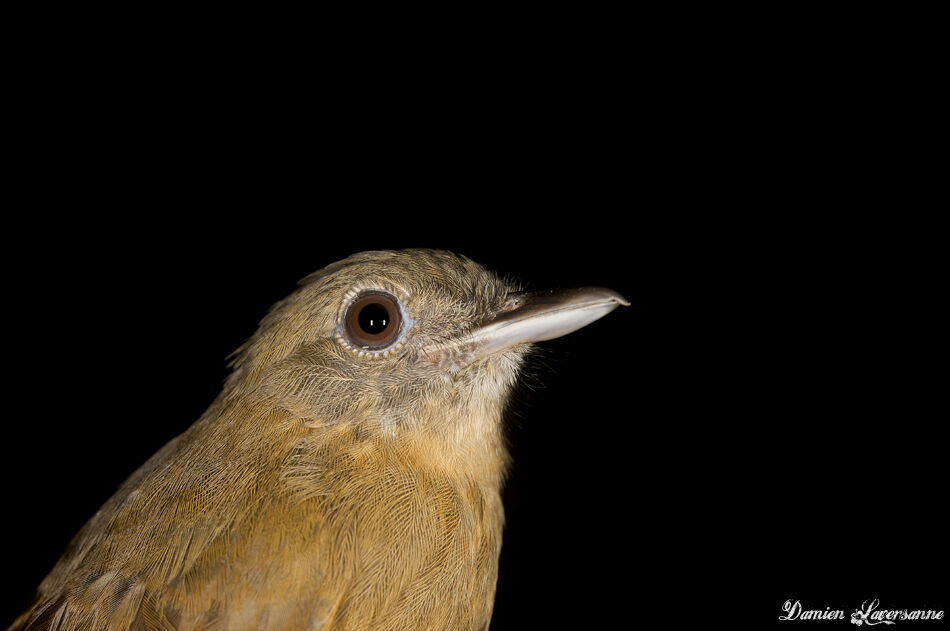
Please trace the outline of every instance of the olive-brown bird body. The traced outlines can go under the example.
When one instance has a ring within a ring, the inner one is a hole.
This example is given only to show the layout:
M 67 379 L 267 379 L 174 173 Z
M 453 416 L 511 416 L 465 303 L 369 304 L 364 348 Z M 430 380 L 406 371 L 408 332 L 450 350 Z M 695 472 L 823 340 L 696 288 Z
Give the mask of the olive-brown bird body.
M 228 629 L 485 629 L 491 617 L 503 523 L 500 495 L 507 459 L 499 419 L 528 347 L 522 343 L 482 356 L 473 350 L 472 330 L 519 306 L 517 288 L 465 258 L 443 251 L 405 250 L 360 253 L 307 277 L 292 295 L 275 305 L 252 338 L 239 349 L 222 393 L 192 428 L 170 442 L 134 473 L 73 539 L 60 561 L 39 587 L 36 602 L 10 629 Z M 380 292 L 399 328 L 386 347 L 363 343 L 370 334 L 352 330 L 347 307 L 367 292 Z

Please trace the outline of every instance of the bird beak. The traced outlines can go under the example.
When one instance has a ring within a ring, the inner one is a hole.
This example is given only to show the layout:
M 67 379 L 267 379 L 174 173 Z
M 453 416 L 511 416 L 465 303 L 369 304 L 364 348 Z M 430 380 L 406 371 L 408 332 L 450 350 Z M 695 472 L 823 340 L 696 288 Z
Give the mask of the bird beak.
M 629 302 L 616 291 L 600 287 L 585 287 L 573 289 L 513 294 L 509 299 L 508 304 L 480 326 L 459 340 L 424 350 L 430 361 L 443 361 L 451 357 L 463 365 L 519 345 L 553 339 L 573 332 L 599 319 L 620 305 L 629 306 Z

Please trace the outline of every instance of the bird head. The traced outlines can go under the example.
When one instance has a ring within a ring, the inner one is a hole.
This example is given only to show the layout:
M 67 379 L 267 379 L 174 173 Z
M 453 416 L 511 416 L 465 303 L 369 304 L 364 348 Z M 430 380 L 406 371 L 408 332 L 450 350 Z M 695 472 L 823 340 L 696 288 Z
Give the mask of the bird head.
M 522 362 L 532 343 L 563 335 L 594 321 L 626 301 L 611 289 L 589 288 L 556 292 L 525 293 L 517 284 L 493 274 L 470 259 L 445 251 L 415 249 L 358 253 L 305 277 L 295 292 L 274 306 L 252 338 L 235 354 L 234 371 L 225 390 L 231 394 L 264 396 L 314 427 L 346 423 L 370 435 L 439 438 L 445 451 L 461 450 L 497 435 L 499 418 L 511 386 L 516 382 Z

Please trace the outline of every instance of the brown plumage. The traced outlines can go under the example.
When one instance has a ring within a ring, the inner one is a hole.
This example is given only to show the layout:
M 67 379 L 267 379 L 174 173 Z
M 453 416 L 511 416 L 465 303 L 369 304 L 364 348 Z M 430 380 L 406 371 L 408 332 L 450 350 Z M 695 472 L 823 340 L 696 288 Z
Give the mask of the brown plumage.
M 564 334 L 536 324 L 559 309 L 529 299 L 512 285 L 465 258 L 443 251 L 407 250 L 360 253 L 305 278 L 295 292 L 272 308 L 253 337 L 236 352 L 231 376 L 206 414 L 136 471 L 78 533 L 39 589 L 35 602 L 10 629 L 221 629 L 486 629 L 491 617 L 503 523 L 500 494 L 507 458 L 500 427 L 502 409 L 530 342 Z M 357 322 L 353 301 L 378 294 L 387 312 L 382 344 L 364 342 L 385 324 Z M 623 300 L 601 292 L 600 310 L 605 312 Z M 580 299 L 571 296 L 567 313 L 579 312 Z

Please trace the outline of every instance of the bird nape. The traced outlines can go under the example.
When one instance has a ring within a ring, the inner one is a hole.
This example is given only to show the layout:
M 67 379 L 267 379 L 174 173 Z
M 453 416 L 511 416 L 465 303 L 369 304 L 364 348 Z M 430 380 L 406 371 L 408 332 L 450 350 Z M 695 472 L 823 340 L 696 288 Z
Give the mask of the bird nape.
M 569 333 L 628 303 L 617 293 L 604 287 L 529 293 L 464 257 L 446 251 L 414 250 L 361 252 L 310 275 L 263 318 L 256 333 L 235 352 L 223 391 L 189 429 L 166 445 L 133 474 L 79 532 L 39 588 L 33 604 L 10 629 L 229 629 L 486 629 L 491 619 L 503 523 L 500 492 L 508 460 L 500 423 L 505 401 L 531 344 Z

